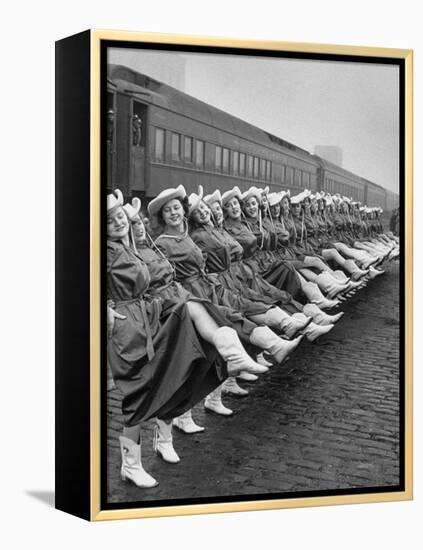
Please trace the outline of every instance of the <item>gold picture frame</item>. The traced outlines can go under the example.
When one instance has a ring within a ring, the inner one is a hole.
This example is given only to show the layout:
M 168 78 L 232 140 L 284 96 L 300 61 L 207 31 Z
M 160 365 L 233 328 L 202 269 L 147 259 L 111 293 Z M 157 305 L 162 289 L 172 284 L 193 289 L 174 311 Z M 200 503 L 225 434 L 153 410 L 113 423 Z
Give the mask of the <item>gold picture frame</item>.
M 85 97 L 89 111 L 89 120 L 81 121 L 88 111 L 79 114 L 84 134 L 89 130 L 89 151 L 81 152 L 81 173 L 85 174 L 85 182 L 80 182 L 81 190 L 74 198 L 82 201 L 77 207 L 84 210 L 84 230 L 80 238 L 86 238 L 86 263 L 79 273 L 85 270 L 89 303 L 84 306 L 85 332 L 77 335 L 66 336 L 66 321 L 59 321 L 56 366 L 56 404 L 57 408 L 56 455 L 56 507 L 92 521 L 163 516 L 189 515 L 332 505 L 409 500 L 413 498 L 412 423 L 412 390 L 413 386 L 412 363 L 412 343 L 413 339 L 412 308 L 413 285 L 412 272 L 413 253 L 412 218 L 413 190 L 413 50 L 400 49 L 246 40 L 103 30 L 91 30 L 57 42 L 56 68 L 58 125 L 56 130 L 57 164 L 56 186 L 63 191 L 58 192 L 56 207 L 59 241 L 66 231 L 66 202 L 69 198 L 63 188 L 66 184 L 64 172 L 70 164 L 69 152 L 64 152 L 67 138 L 63 127 L 72 122 L 68 116 L 77 116 L 79 99 L 67 92 L 68 87 L 81 85 L 80 95 L 89 90 L 89 97 Z M 388 59 L 398 61 L 402 68 L 403 111 L 401 115 L 404 130 L 401 143 L 403 163 L 403 250 L 403 331 L 404 337 L 402 450 L 403 481 L 401 490 L 324 496 L 313 496 L 197 504 L 177 504 L 149 507 L 118 507 L 111 509 L 102 509 L 101 498 L 102 473 L 101 466 L 102 438 L 102 389 L 101 374 L 104 363 L 102 352 L 101 225 L 102 183 L 102 124 L 101 97 L 102 47 L 107 44 L 158 45 L 170 45 L 174 47 L 198 47 L 224 51 L 228 49 L 272 52 L 319 56 L 337 56 L 341 59 Z M 82 397 L 85 419 L 89 418 L 89 425 L 81 427 L 81 418 L 74 418 L 74 406 L 68 396 L 70 382 L 75 382 L 76 388 L 84 386 L 85 392 Z M 78 365 L 74 374 L 68 372 L 66 354 L 82 337 L 86 339 L 84 346 L 84 364 Z M 73 285 L 65 280 L 58 284 L 58 320 L 63 314 L 62 297 Z M 70 466 L 70 445 L 64 434 L 73 429 L 72 444 L 84 447 Z M 57 273 L 60 279 L 74 276 L 65 270 L 71 267 L 60 254 L 57 261 Z M 74 379 L 85 369 L 90 375 L 78 381 Z M 69 244 L 72 237 L 63 237 L 58 246 Z M 60 114 L 69 107 L 67 101 L 70 105 L 68 114 Z M 89 192 L 85 186 L 89 178 Z

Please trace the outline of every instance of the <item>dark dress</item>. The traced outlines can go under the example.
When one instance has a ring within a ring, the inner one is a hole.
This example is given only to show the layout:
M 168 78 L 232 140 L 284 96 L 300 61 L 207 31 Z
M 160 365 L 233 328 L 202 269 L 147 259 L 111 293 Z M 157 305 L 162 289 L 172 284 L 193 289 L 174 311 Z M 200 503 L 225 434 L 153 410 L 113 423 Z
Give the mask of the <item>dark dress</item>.
M 225 229 L 208 226 L 201 226 L 192 231 L 191 236 L 196 243 L 206 254 L 206 266 L 210 272 L 215 273 L 222 285 L 229 290 L 237 293 L 251 301 L 268 304 L 266 310 L 272 305 L 276 305 L 293 312 L 301 311 L 301 305 L 296 303 L 288 292 L 278 289 L 265 280 L 243 261 L 243 249 L 240 243 L 233 238 Z
M 307 235 L 307 243 L 312 247 L 314 254 L 321 254 L 322 248 L 322 242 L 319 237 L 320 237 L 320 230 L 319 225 L 315 217 L 309 213 L 304 215 L 304 222 L 305 228 Z
M 326 216 L 325 216 L 318 212 L 313 218 L 317 228 L 317 232 L 320 244 L 322 250 L 327 249 L 334 248 L 333 240 L 331 237 L 331 231 L 333 224 L 328 220 Z
M 259 227 L 259 223 L 254 220 L 246 219 L 245 223 L 239 220 L 226 219 L 225 224 L 225 228 L 230 234 L 234 238 L 242 245 L 244 252 L 244 261 L 254 272 L 258 274 L 269 283 L 281 290 L 285 290 L 295 298 L 302 296 L 300 281 L 293 267 L 287 262 L 277 259 L 271 248 L 275 246 L 276 239 L 276 235 L 271 234 L 262 227 Z
M 332 220 L 334 224 L 334 231 L 337 241 L 345 244 L 352 247 L 356 239 L 353 237 L 349 230 L 348 221 L 344 215 L 339 212 L 335 212 L 333 215 Z
M 216 310 L 224 320 L 224 324 L 234 328 L 237 332 L 240 338 L 248 343 L 251 332 L 258 326 L 243 315 L 240 310 L 241 304 L 238 296 L 225 289 L 218 279 L 205 271 L 205 259 L 201 251 L 188 234 L 177 236 L 162 234 L 157 239 L 155 244 L 175 268 L 175 279 L 189 292 L 194 296 L 210 302 L 217 306 Z M 212 310 L 210 314 L 214 317 Z
M 201 338 L 192 322 L 185 303 L 171 298 L 156 298 L 149 293 L 150 276 L 148 268 L 139 255 L 129 247 L 119 242 L 107 241 L 107 297 L 114 302 L 114 308 L 117 313 L 124 315 L 126 319 L 116 319 L 111 337 L 107 345 L 108 359 L 116 385 L 123 394 L 122 409 L 126 426 L 135 426 L 141 421 L 156 417 L 168 419 L 178 416 L 192 407 L 222 383 L 227 374 L 216 366 L 217 353 L 214 347 Z
M 191 238 L 202 251 L 205 255 L 206 263 L 205 265 L 207 272 L 227 290 L 231 300 L 233 308 L 240 311 L 248 317 L 252 315 L 266 313 L 272 306 L 262 300 L 259 294 L 248 288 L 243 292 L 238 282 L 238 277 L 233 277 L 236 271 L 236 266 L 232 267 L 231 254 L 231 245 L 223 232 L 212 226 L 200 226 L 191 232 Z
M 297 255 L 292 246 L 293 242 L 295 245 L 297 235 L 294 223 L 290 224 L 285 224 L 284 220 L 272 220 L 268 217 L 263 218 L 263 224 L 267 230 L 272 231 L 277 235 L 277 241 L 275 254 L 281 259 L 287 262 L 290 262 L 293 267 L 298 270 L 309 266 L 296 257 Z
M 297 217 L 292 217 L 292 221 L 295 226 L 296 232 L 296 246 L 302 256 L 301 260 L 306 256 L 315 256 L 316 252 L 313 247 L 311 243 L 308 242 L 308 234 L 307 230 L 304 216 L 299 216 Z

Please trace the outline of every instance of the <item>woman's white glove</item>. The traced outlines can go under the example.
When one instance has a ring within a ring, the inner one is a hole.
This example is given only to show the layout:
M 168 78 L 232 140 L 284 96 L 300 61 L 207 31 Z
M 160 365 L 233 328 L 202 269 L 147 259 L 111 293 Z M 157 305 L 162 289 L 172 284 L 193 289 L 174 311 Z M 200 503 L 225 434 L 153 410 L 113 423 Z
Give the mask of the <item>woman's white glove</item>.
M 122 315 L 118 313 L 108 305 L 107 308 L 107 335 L 109 339 L 112 337 L 113 330 L 115 322 L 115 319 L 126 319 L 126 316 Z

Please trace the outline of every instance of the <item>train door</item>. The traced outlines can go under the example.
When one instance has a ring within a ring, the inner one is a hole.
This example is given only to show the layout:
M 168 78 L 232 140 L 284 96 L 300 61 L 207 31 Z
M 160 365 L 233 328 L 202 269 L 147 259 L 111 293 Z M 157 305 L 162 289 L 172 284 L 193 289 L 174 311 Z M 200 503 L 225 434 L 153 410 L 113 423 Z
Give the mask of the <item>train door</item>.
M 129 175 L 131 195 L 142 196 L 146 190 L 147 162 L 146 158 L 147 152 L 147 140 L 148 136 L 147 125 L 147 105 L 137 100 L 132 100 L 129 129 L 129 164 Z
M 116 186 L 116 113 L 116 94 L 108 90 L 107 95 L 106 131 L 106 153 L 107 157 L 106 168 L 107 188 L 107 192 L 112 191 Z

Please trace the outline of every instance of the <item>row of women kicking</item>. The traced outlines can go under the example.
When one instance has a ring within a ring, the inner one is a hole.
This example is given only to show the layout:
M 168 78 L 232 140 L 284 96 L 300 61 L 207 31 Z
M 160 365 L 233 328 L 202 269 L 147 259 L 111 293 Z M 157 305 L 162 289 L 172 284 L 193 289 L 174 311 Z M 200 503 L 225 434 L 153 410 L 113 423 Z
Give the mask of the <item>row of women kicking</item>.
M 120 441 L 122 459 L 121 476 L 141 487 L 154 487 L 158 482 L 144 470 L 141 461 L 141 422 L 156 418 L 154 449 L 166 462 L 176 463 L 180 460 L 173 446 L 172 425 L 187 433 L 203 431 L 192 419 L 191 408 L 205 397 L 204 407 L 218 414 L 229 415 L 233 412 L 222 404 L 222 392 L 242 396 L 249 392 L 238 385 L 237 379 L 253 381 L 271 365 L 285 362 L 304 338 L 312 342 L 330 331 L 343 314 L 328 315 L 325 311 L 337 307 L 347 298 L 383 272 L 376 266 L 399 255 L 398 238 L 383 234 L 375 211 L 341 197 L 303 192 L 293 198 L 287 193 L 272 193 L 253 187 L 243 194 L 237 187 L 221 195 L 219 191 L 203 197 L 202 189 L 188 197 L 183 186 L 161 192 L 148 206 L 148 232 L 140 214 L 141 202 L 137 198 L 126 204 L 119 189 L 107 197 L 107 282 L 108 360 L 115 383 L 122 393 L 123 431 Z

